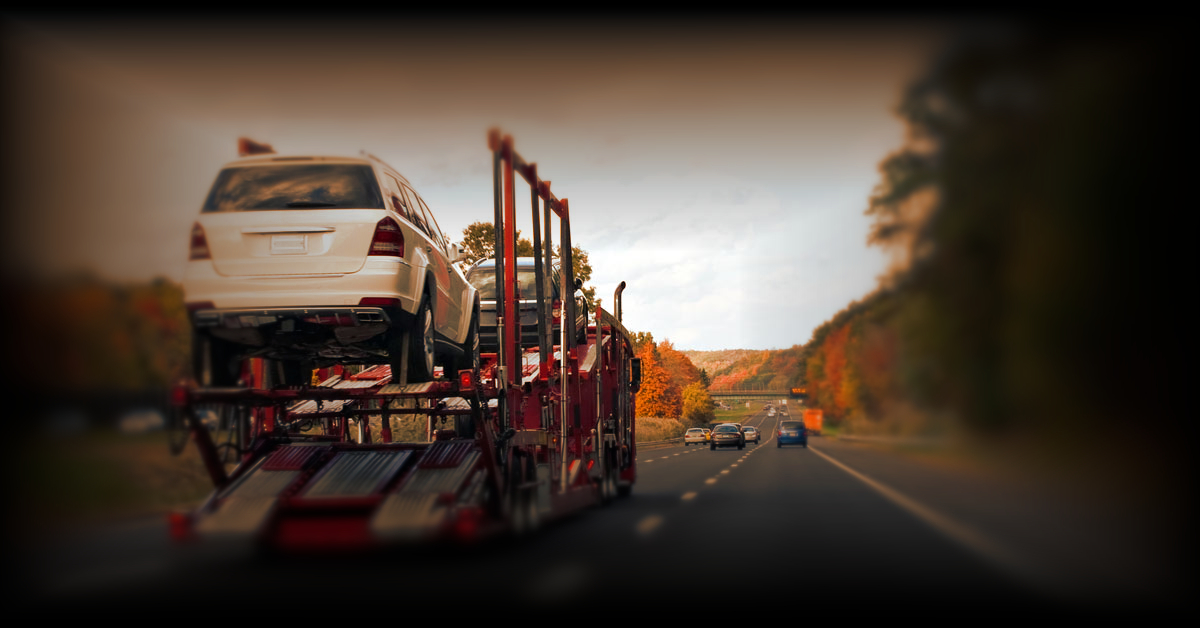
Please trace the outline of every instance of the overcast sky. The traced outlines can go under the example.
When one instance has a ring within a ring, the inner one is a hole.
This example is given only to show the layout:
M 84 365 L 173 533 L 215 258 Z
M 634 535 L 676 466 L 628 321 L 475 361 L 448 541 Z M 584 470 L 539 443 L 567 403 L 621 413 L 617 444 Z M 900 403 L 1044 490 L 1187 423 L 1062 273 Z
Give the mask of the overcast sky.
M 844 19 L 562 20 L 531 24 L 404 20 L 389 16 L 367 22 L 248 22 L 231 18 L 164 22 L 71 20 L 8 15 L 4 24 L 6 174 L 11 191 L 5 211 L 4 269 L 9 275 L 47 277 L 83 269 L 114 280 L 182 279 L 189 229 L 219 168 L 234 157 L 240 135 L 273 145 L 281 153 L 357 154 L 370 151 L 405 174 L 430 205 L 444 231 L 459 240 L 466 225 L 492 217 L 492 187 L 486 133 L 494 125 L 513 135 L 517 149 L 572 207 L 573 241 L 590 253 L 595 288 L 608 303 L 618 282 L 625 280 L 625 325 L 685 349 L 784 348 L 809 340 L 813 328 L 874 288 L 889 262 L 885 252 L 866 246 L 868 197 L 879 180 L 878 163 L 905 142 L 905 126 L 893 112 L 904 86 L 922 70 L 947 33 L 938 23 Z M 527 210 L 519 227 L 530 234 Z

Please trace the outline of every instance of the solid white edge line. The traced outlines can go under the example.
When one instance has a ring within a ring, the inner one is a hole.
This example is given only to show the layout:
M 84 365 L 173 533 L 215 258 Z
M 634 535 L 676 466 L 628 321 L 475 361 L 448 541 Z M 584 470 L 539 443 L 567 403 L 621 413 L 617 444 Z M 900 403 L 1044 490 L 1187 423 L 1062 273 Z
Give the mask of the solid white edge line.
M 977 530 L 954 520 L 927 507 L 899 492 L 863 474 L 810 445 L 807 449 L 827 460 L 832 464 L 866 485 L 894 504 L 913 515 L 962 546 L 1009 572 L 1022 578 L 1045 583 L 1043 575 L 1029 564 L 1021 560 L 1013 553 Z

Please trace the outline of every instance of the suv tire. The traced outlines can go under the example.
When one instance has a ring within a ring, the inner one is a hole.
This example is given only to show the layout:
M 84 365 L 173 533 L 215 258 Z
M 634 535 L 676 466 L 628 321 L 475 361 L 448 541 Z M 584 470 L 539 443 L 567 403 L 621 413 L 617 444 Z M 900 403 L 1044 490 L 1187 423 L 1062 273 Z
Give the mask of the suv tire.
M 433 316 L 429 302 L 429 298 L 426 294 L 422 299 L 409 332 L 409 367 L 408 378 L 410 383 L 432 381 L 435 361 L 435 350 Z
M 480 306 L 476 303 L 473 310 L 468 330 L 468 335 L 462 347 L 463 352 L 458 361 L 456 366 L 458 370 L 471 370 L 477 374 L 481 367 L 479 326 L 480 312 Z M 457 376 L 457 372 L 453 374 L 447 374 L 447 377 Z

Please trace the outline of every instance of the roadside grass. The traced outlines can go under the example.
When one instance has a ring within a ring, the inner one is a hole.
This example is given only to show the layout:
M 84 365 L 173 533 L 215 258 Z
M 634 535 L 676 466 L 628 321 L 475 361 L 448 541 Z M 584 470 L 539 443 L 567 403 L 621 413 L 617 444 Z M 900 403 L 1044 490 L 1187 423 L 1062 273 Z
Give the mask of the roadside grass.
M 636 442 L 641 443 L 659 441 L 682 437 L 687 428 L 680 420 L 672 418 L 640 417 L 636 419 Z
M 714 410 L 715 423 L 727 423 L 731 422 L 740 423 L 744 423 L 758 410 L 742 408 L 727 410 Z
M 831 437 L 834 438 L 838 437 L 841 432 L 841 428 L 840 424 L 837 424 L 830 421 L 825 421 L 821 428 L 819 436 Z
M 178 456 L 171 456 L 166 432 L 158 431 L 130 434 L 114 429 L 93 429 L 67 433 L 35 433 L 25 439 L 10 460 L 12 476 L 21 480 L 15 483 L 15 507 L 10 518 L 13 524 L 27 530 L 50 529 L 148 515 L 165 514 L 173 510 L 196 508 L 214 489 L 195 445 L 189 442 Z M 393 441 L 424 442 L 426 438 L 426 416 L 395 414 L 391 421 Z M 380 442 L 381 419 L 371 416 L 371 434 L 373 442 Z M 448 419 L 438 428 L 454 428 L 453 419 Z
M 26 440 L 13 460 L 20 482 L 16 484 L 17 515 L 13 524 L 35 530 L 168 512 L 173 509 L 196 507 L 212 490 L 212 484 L 195 447 L 189 444 L 178 457 L 169 453 L 166 432 L 127 434 L 114 430 L 94 429 L 79 433 L 55 435 L 35 435 Z

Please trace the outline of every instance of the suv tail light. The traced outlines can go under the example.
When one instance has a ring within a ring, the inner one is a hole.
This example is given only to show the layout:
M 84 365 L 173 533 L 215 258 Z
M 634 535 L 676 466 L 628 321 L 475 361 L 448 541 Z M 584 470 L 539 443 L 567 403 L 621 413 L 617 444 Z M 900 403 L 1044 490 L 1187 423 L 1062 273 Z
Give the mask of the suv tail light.
M 380 255 L 404 257 L 404 237 L 400 227 L 396 221 L 390 217 L 381 219 L 377 225 L 369 248 L 368 255 Z
M 191 231 L 189 261 L 211 259 L 209 248 L 207 244 L 205 233 L 199 222 L 193 224 L 193 227 Z

